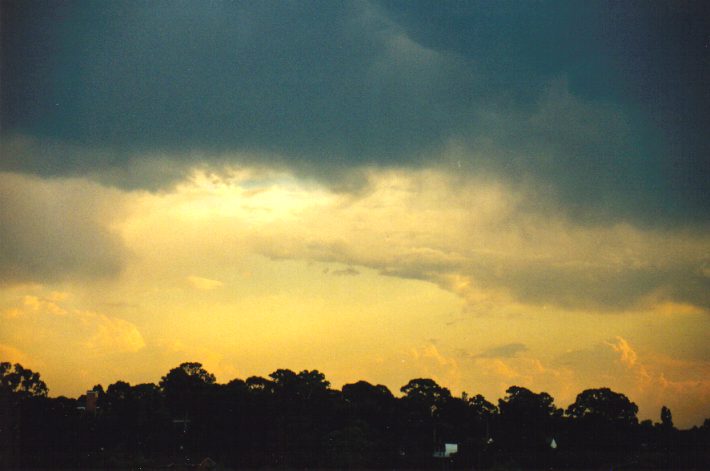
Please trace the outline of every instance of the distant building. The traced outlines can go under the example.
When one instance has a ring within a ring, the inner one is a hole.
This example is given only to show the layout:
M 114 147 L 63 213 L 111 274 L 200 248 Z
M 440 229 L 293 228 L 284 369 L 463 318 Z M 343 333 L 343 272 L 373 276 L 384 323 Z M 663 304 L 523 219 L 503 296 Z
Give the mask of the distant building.
M 448 458 L 457 453 L 458 451 L 458 444 L 446 443 L 445 442 L 443 451 L 436 451 L 433 456 L 437 458 Z

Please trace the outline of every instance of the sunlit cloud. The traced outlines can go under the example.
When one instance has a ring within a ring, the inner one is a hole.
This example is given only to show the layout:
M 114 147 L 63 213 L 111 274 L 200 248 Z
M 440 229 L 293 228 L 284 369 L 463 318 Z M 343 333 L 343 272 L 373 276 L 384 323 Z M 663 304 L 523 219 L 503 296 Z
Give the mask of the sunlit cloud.
M 619 354 L 619 359 L 623 365 L 624 365 L 628 368 L 633 368 L 637 361 L 637 354 L 631 347 L 625 339 L 621 337 L 616 337 L 615 342 L 611 343 L 607 343 L 613 350 Z
M 554 360 L 554 365 L 573 375 L 577 384 L 582 384 L 586 387 L 598 387 L 603 384 L 625 393 L 640 405 L 640 415 L 657 420 L 662 404 L 680 412 L 680 423 L 688 425 L 693 421 L 689 419 L 694 415 L 703 415 L 710 393 L 710 383 L 707 379 L 710 368 L 710 363 L 706 360 L 699 361 L 687 360 L 675 360 L 665 356 L 651 353 L 640 356 L 625 338 L 620 337 L 596 345 L 588 349 L 568 352 Z M 668 374 L 674 375 L 676 379 L 669 379 Z
M 89 338 L 84 342 L 87 348 L 94 351 L 107 352 L 135 352 L 141 350 L 146 344 L 141 334 L 135 325 L 125 320 L 91 312 L 81 312 L 79 316 L 81 323 L 85 326 L 92 332 Z
M 137 352 L 147 345 L 142 335 L 134 323 L 123 319 L 88 310 L 77 309 L 67 303 L 68 293 L 51 292 L 45 297 L 30 295 L 25 295 L 13 306 L 5 308 L 11 315 L 6 314 L 8 333 L 24 333 L 22 338 L 14 340 L 26 345 L 25 349 L 34 351 L 39 347 L 45 347 L 49 349 L 45 354 L 56 348 L 61 351 L 71 344 L 75 350 L 73 354 L 83 354 L 89 357 L 116 353 Z M 34 340 L 45 343 L 36 344 Z

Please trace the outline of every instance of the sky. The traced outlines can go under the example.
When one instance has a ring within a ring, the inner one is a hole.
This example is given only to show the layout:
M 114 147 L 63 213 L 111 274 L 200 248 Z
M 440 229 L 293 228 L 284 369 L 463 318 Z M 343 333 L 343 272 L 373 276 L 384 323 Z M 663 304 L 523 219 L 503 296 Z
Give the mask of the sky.
M 567 407 L 584 388 L 611 387 L 639 404 L 639 418 L 658 421 L 662 404 L 671 408 L 676 426 L 691 427 L 710 417 L 710 137 L 710 3 L 671 1 L 357 1 L 353 2 L 17 1 L 1 0 L 0 21 L 0 357 L 40 372 L 52 395 L 76 396 L 97 384 L 154 382 L 183 361 L 199 361 L 222 382 L 283 369 L 319 369 L 336 388 L 362 379 L 397 391 L 412 378 L 432 378 L 455 393 L 483 394 L 495 402 L 511 384 L 551 393 L 559 407 Z

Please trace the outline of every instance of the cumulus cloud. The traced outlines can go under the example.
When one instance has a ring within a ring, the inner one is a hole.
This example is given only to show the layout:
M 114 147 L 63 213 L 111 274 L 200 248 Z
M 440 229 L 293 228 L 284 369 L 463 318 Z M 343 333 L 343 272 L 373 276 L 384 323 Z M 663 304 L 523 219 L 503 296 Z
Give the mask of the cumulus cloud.
M 642 405 L 640 412 L 641 417 L 651 417 L 657 421 L 661 405 L 667 405 L 674 411 L 680 412 L 685 423 L 680 426 L 689 426 L 699 417 L 706 413 L 703 409 L 710 395 L 710 383 L 707 379 L 710 372 L 710 363 L 706 360 L 673 359 L 666 356 L 652 353 L 640 355 L 627 339 L 619 336 L 584 349 L 566 352 L 551 361 L 551 366 L 558 369 L 571 380 L 585 387 L 600 387 L 605 386 L 627 394 L 633 400 Z
M 614 343 L 607 343 L 615 352 L 619 354 L 619 360 L 622 364 L 628 368 L 633 368 L 636 364 L 638 357 L 636 353 L 625 339 L 621 337 L 617 336 Z
M 587 347 L 561 353 L 551 357 L 533 349 L 529 350 L 503 345 L 501 349 L 519 351 L 514 355 L 507 355 L 507 351 L 502 355 L 473 355 L 460 350 L 457 362 L 452 363 L 453 356 L 441 364 L 455 364 L 459 381 L 455 386 L 474 394 L 480 392 L 490 399 L 503 396 L 505 389 L 512 385 L 519 385 L 537 391 L 547 391 L 553 396 L 558 407 L 565 407 L 574 402 L 576 395 L 584 389 L 606 387 L 625 394 L 633 401 L 640 405 L 639 418 L 658 421 L 661 405 L 669 406 L 677 419 L 677 425 L 687 427 L 697 424 L 699 417 L 703 417 L 710 392 L 710 384 L 707 380 L 710 364 L 707 360 L 676 359 L 650 352 L 642 354 L 627 338 L 617 336 L 605 341 L 594 343 Z M 437 350 L 438 356 L 448 359 L 446 351 Z M 496 350 L 492 348 L 485 352 Z
M 121 271 L 127 252 L 120 238 L 111 228 L 112 218 L 120 218 L 118 195 L 86 181 L 75 179 L 46 180 L 9 173 L 0 173 L 0 238 L 3 242 L 0 248 L 0 283 L 7 284 L 26 282 L 41 282 L 56 281 L 69 278 L 90 279 L 113 277 Z
M 553 360 L 553 364 L 559 367 L 574 370 L 579 380 L 585 383 L 596 382 L 621 390 L 637 390 L 649 380 L 649 375 L 645 367 L 637 361 L 638 355 L 625 338 L 618 336 L 613 339 L 579 350 L 573 350 L 563 353 Z
M 38 296 L 34 294 L 22 296 L 18 303 L 11 304 L 5 309 L 7 322 L 13 332 L 25 332 L 28 337 L 23 340 L 29 343 L 27 348 L 34 350 L 40 345 L 46 348 L 41 354 L 51 353 L 55 349 L 66 349 L 66 342 L 71 341 L 78 351 L 89 356 L 122 353 L 134 353 L 144 348 L 146 344 L 142 334 L 136 325 L 130 321 L 91 310 L 80 309 L 73 306 L 68 293 L 50 292 L 43 296 Z
M 410 365 L 411 374 L 416 374 L 420 377 L 431 378 L 438 382 L 439 385 L 456 390 L 461 389 L 462 379 L 462 371 L 456 358 L 442 353 L 436 345 L 429 343 L 422 346 L 417 346 L 410 348 L 406 354 L 402 354 L 403 360 Z
M 125 320 L 119 318 L 111 317 L 98 313 L 85 311 L 78 314 L 79 320 L 90 332 L 89 337 L 85 342 L 86 347 L 93 351 L 117 353 L 136 352 L 142 349 L 146 345 L 142 335 L 134 324 Z

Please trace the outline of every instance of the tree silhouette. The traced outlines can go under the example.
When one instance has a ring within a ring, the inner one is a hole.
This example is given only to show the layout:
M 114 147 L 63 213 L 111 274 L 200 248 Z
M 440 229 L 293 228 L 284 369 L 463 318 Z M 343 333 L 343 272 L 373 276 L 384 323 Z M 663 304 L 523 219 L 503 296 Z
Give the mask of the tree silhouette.
M 575 402 L 569 406 L 566 412 L 571 418 L 597 418 L 601 420 L 618 424 L 632 425 L 638 422 L 636 415 L 638 411 L 637 405 L 632 402 L 624 395 L 613 391 L 608 388 L 600 388 L 598 389 L 587 389 L 578 395 Z
M 510 450 L 533 451 L 538 451 L 547 449 L 554 432 L 559 426 L 562 410 L 555 406 L 553 397 L 545 392 L 535 393 L 525 387 L 512 386 L 506 390 L 507 395 L 499 400 L 501 445 Z
M 401 447 L 407 456 L 417 460 L 422 459 L 423 456 L 431 456 L 434 450 L 438 449 L 441 442 L 441 429 L 439 421 L 442 409 L 451 399 L 451 394 L 448 389 L 437 384 L 434 380 L 425 378 L 417 378 L 410 381 L 399 389 L 404 395 L 400 404 L 398 429 L 402 440 Z
M 638 436 L 634 431 L 638 424 L 637 413 L 638 407 L 623 394 L 615 392 L 607 388 L 588 389 L 578 394 L 575 402 L 568 407 L 566 413 L 574 422 L 573 433 L 577 447 L 610 450 L 628 449 L 633 447 Z
M 486 400 L 484 396 L 479 394 L 472 397 L 466 399 L 470 407 L 475 411 L 476 415 L 483 416 L 490 416 L 494 415 L 498 413 L 498 408 L 492 403 Z
M 193 469 L 208 456 L 227 469 L 281 468 L 494 469 L 604 469 L 624 467 L 635 469 L 710 469 L 710 420 L 690 430 L 675 430 L 669 408 L 661 408 L 661 424 L 636 423 L 636 405 L 623 395 L 604 388 L 582 391 L 563 417 L 550 395 L 511 385 L 496 406 L 481 395 L 455 397 L 432 379 L 415 378 L 401 388 L 402 397 L 395 397 L 385 386 L 359 381 L 334 390 L 319 370 L 276 370 L 267 378 L 254 376 L 221 384 L 198 363 L 184 363 L 172 369 L 156 384 L 133 385 L 119 380 L 107 386 L 99 410 L 88 413 L 81 398 L 49 398 L 37 372 L 0 362 L 0 469 L 105 469 Z M 448 459 L 434 458 L 434 452 L 443 449 L 444 443 L 458 443 L 459 453 Z M 552 438 L 559 447 L 557 451 L 550 448 Z M 104 392 L 99 384 L 93 390 Z
M 661 409 L 660 416 L 662 426 L 667 429 L 673 429 L 673 423 L 672 414 L 669 408 L 664 405 Z
M 343 399 L 352 404 L 359 410 L 367 414 L 372 413 L 378 414 L 390 407 L 395 398 L 385 385 L 373 385 L 365 381 L 360 381 L 350 384 L 345 384 L 342 388 Z
M 346 439 L 355 441 L 346 447 L 346 464 L 351 467 L 370 467 L 376 463 L 393 464 L 396 458 L 397 435 L 395 427 L 396 399 L 387 387 L 383 385 L 372 385 L 364 380 L 342 386 L 342 397 L 345 403 L 345 409 L 347 425 L 334 436 L 329 438 L 333 440 L 331 453 L 340 454 L 339 448 L 343 448 L 342 440 Z
M 275 383 L 265 378 L 256 376 L 250 376 L 245 382 L 246 385 L 249 391 L 256 394 L 260 393 L 265 395 L 269 395 L 274 393 Z
M 311 398 L 315 396 L 321 395 L 327 391 L 330 386 L 330 382 L 325 379 L 325 375 L 317 370 L 304 370 L 298 373 L 299 387 L 299 394 L 307 398 Z
M 170 370 L 168 374 L 161 379 L 160 386 L 164 389 L 179 384 L 214 384 L 216 380 L 215 376 L 204 369 L 201 363 L 195 362 L 186 362 L 179 365 L 179 367 Z
M 305 398 L 309 398 L 316 394 L 322 393 L 326 391 L 330 385 L 323 374 L 315 370 L 312 371 L 304 370 L 297 374 L 291 370 L 285 369 L 278 369 L 269 375 L 272 379 L 275 386 L 275 391 L 277 395 L 288 397 L 298 396 Z
M 45 383 L 40 378 L 40 374 L 36 373 L 29 369 L 24 368 L 18 363 L 13 365 L 8 362 L 2 362 L 0 365 L 0 387 L 10 392 L 25 396 L 47 397 L 48 389 Z
M 159 386 L 164 395 L 169 410 L 175 421 L 180 420 L 184 431 L 188 430 L 188 420 L 192 420 L 203 409 L 209 406 L 208 398 L 210 388 L 216 381 L 215 376 L 204 369 L 201 363 L 191 362 L 186 362 L 170 370 L 166 376 L 162 377 Z
M 410 380 L 407 384 L 401 387 L 400 391 L 404 394 L 406 399 L 422 403 L 431 406 L 440 405 L 452 396 L 447 388 L 439 386 L 433 379 L 424 379 L 420 378 Z
M 535 393 L 524 387 L 512 386 L 506 390 L 507 395 L 503 398 L 499 400 L 499 409 L 502 418 L 524 424 L 531 424 L 548 422 L 550 418 L 560 417 L 563 411 L 555 406 L 553 397 L 545 392 Z
M 106 396 L 107 403 L 112 404 L 112 403 L 125 401 L 131 398 L 132 394 L 132 389 L 129 383 L 120 380 L 115 383 L 109 385 L 106 391 Z

